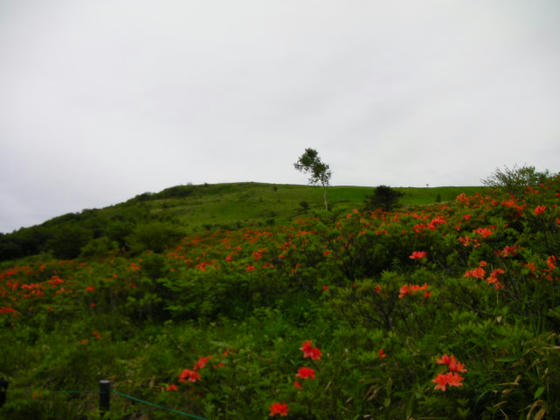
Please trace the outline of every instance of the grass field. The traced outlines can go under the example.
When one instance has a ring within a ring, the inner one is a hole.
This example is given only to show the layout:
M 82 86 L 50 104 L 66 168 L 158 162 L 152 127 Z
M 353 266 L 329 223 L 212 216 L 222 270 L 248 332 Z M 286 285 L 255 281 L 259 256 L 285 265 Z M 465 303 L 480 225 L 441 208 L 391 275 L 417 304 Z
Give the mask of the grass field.
M 283 223 L 305 214 L 305 209 L 299 204 L 306 201 L 311 209 L 323 209 L 323 191 L 321 187 L 297 185 L 250 183 L 232 183 L 195 186 L 196 193 L 183 198 L 166 198 L 150 200 L 146 202 L 153 213 L 163 213 L 178 219 L 185 227 L 186 231 L 190 232 L 211 227 L 233 227 Z M 483 190 L 485 187 L 447 187 L 413 188 L 395 188 L 404 194 L 400 204 L 405 207 L 430 204 L 439 201 L 452 201 L 459 193 L 471 194 Z M 367 196 L 373 193 L 374 187 L 342 186 L 328 187 L 328 200 L 331 210 L 337 212 L 362 207 Z

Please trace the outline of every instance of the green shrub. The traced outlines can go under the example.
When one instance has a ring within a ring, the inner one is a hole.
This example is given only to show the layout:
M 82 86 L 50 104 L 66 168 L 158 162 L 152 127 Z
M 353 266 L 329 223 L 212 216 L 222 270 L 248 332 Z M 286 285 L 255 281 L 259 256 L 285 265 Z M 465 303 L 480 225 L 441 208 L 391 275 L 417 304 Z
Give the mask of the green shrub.
M 61 259 L 72 259 L 77 257 L 80 253 L 82 248 L 93 238 L 93 232 L 79 225 L 65 224 L 54 230 L 52 238 L 47 242 L 47 248 L 51 250 L 54 256 Z
M 134 229 L 133 233 L 126 238 L 126 243 L 133 253 L 139 253 L 146 250 L 150 250 L 159 253 L 165 250 L 168 246 L 173 244 L 179 240 L 183 235 L 179 226 L 166 222 L 151 222 L 139 225 Z
M 363 207 L 367 210 L 375 210 L 380 208 L 385 211 L 390 211 L 398 206 L 399 200 L 404 194 L 390 187 L 383 185 L 377 187 L 372 195 L 366 197 L 366 200 Z

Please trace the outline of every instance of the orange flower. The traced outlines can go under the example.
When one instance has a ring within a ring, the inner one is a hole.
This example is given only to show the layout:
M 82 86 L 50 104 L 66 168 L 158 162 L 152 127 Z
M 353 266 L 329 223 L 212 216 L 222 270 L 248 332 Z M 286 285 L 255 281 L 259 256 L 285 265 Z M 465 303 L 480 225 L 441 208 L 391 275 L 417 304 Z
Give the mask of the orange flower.
M 399 294 L 399 298 L 402 298 L 407 295 L 410 291 L 407 283 L 400 288 Z
M 179 378 L 179 382 L 185 382 L 189 381 L 194 383 L 195 382 L 201 378 L 201 377 L 200 373 L 194 371 L 189 369 L 185 369 L 180 373 Z
M 445 392 L 446 391 L 446 387 L 448 383 L 448 378 L 446 374 L 442 374 L 440 373 L 431 381 L 437 384 L 434 388 L 436 390 L 441 390 Z
M 437 384 L 434 389 L 438 390 L 446 391 L 446 386 L 460 387 L 464 384 L 462 382 L 464 378 L 459 375 L 458 373 L 454 372 L 449 372 L 444 374 L 442 373 L 439 374 L 431 381 Z
M 467 371 L 464 366 L 464 364 L 460 363 L 453 355 L 449 355 L 445 354 L 442 357 L 436 360 L 436 363 L 439 364 L 447 365 L 449 370 L 451 371 L 458 372 L 467 372 Z
M 426 258 L 427 254 L 427 252 L 425 251 L 415 251 L 408 257 L 411 259 L 421 259 Z
M 487 228 L 479 228 L 474 231 L 474 232 L 480 235 L 484 238 L 486 238 L 492 235 L 493 231 L 491 229 Z
M 271 405 L 270 410 L 270 412 L 269 416 L 272 417 L 276 415 L 277 414 L 280 416 L 286 417 L 288 414 L 289 410 L 287 406 L 287 404 L 278 402 Z
M 544 205 L 538 205 L 534 210 L 534 215 L 539 215 L 545 212 L 546 208 L 546 206 Z
M 447 354 L 444 354 L 441 358 L 437 359 L 436 362 L 438 364 L 443 364 L 447 365 L 450 363 L 451 359 Z
M 309 379 L 315 379 L 315 371 L 311 368 L 305 367 L 303 367 L 299 369 L 297 374 L 295 375 L 303 379 L 311 378 Z
M 304 358 L 310 357 L 313 360 L 320 360 L 322 354 L 319 348 L 315 347 L 313 347 L 312 343 L 310 340 L 306 340 L 302 345 L 303 346 L 299 349 L 304 352 Z
M 483 279 L 486 273 L 486 271 L 481 267 L 479 267 L 472 270 L 468 270 L 464 275 L 464 277 L 472 277 L 480 279 Z
M 197 371 L 198 370 L 205 367 L 208 362 L 212 357 L 213 356 L 210 356 L 206 357 L 200 357 L 198 361 L 195 365 L 194 364 L 193 370 Z

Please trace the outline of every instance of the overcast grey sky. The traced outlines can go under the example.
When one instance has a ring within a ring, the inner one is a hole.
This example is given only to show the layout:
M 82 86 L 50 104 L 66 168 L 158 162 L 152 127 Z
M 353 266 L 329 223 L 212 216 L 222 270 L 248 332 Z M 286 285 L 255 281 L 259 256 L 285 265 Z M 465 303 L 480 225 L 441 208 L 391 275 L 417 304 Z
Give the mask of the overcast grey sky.
M 403 186 L 476 185 L 498 167 L 527 164 L 557 172 L 560 152 L 560 0 L 412 0 L 408 1 L 202 0 L 67 0 L 0 0 L 0 232 L 7 232 L 69 212 L 115 204 L 140 193 L 188 183 L 252 181 L 305 184 L 307 179 L 292 167 L 306 147 L 314 147 L 333 170 L 333 185 Z

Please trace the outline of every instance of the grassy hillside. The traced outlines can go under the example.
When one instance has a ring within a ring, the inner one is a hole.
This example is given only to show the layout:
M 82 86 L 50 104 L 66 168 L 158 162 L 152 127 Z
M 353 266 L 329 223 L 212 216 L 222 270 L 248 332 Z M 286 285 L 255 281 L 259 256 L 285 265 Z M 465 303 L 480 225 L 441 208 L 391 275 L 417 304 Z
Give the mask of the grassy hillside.
M 308 186 L 253 183 L 231 183 L 227 184 L 174 186 L 157 193 L 144 193 L 124 203 L 101 209 L 90 209 L 57 217 L 37 226 L 21 229 L 10 234 L 0 235 L 0 261 L 49 252 L 60 258 L 75 258 L 82 252 L 82 248 L 89 246 L 84 256 L 102 255 L 118 249 L 141 250 L 146 247 L 137 238 L 148 233 L 138 231 L 143 224 L 160 223 L 154 229 L 177 232 L 177 238 L 186 234 L 217 229 L 238 229 L 242 227 L 256 227 L 290 223 L 294 218 L 308 215 L 311 211 L 323 209 L 323 193 L 321 188 Z M 398 188 L 404 195 L 401 200 L 402 207 L 424 205 L 441 201 L 452 201 L 461 192 L 471 193 L 481 191 L 483 187 L 440 187 L 436 188 Z M 337 186 L 329 188 L 328 194 L 331 211 L 335 214 L 363 207 L 366 196 L 372 194 L 373 188 L 365 187 Z
M 193 192 L 184 197 L 167 196 L 166 190 L 156 194 L 145 196 L 144 201 L 152 213 L 168 215 L 177 219 L 190 231 L 196 231 L 208 225 L 227 226 L 240 223 L 244 226 L 259 226 L 272 221 L 287 222 L 305 213 L 300 202 L 307 202 L 310 209 L 323 209 L 323 191 L 321 187 L 279 184 L 247 183 L 234 183 L 182 187 L 187 191 L 192 190 Z M 402 206 L 421 205 L 435 203 L 439 197 L 442 201 L 454 200 L 457 195 L 463 192 L 470 193 L 481 191 L 484 187 L 437 187 L 435 188 L 395 188 L 405 194 L 401 200 Z M 328 200 L 333 211 L 345 211 L 355 208 L 361 208 L 367 195 L 373 194 L 373 187 L 336 186 L 328 188 Z M 127 204 L 136 203 L 138 200 L 130 200 Z
M 48 220 L 36 234 L 58 233 L 46 242 L 57 252 L 68 252 L 68 243 L 82 252 L 78 258 L 62 259 L 46 253 L 4 263 L 0 268 L 0 342 L 7 343 L 0 353 L 0 376 L 10 383 L 0 419 L 99 419 L 99 380 L 111 380 L 111 419 L 171 419 L 181 415 L 202 419 L 261 419 L 273 417 L 300 419 L 412 418 L 430 419 L 560 418 L 560 209 L 560 177 L 552 177 L 543 184 L 525 188 L 517 196 L 501 190 L 464 193 L 452 188 L 404 190 L 403 207 L 390 212 L 358 210 L 370 188 L 336 187 L 329 192 L 334 211 L 321 211 L 322 191 L 311 187 L 256 184 L 229 184 L 174 187 L 157 193 L 143 194 L 117 206 Z M 305 212 L 299 202 L 306 200 L 313 207 Z

